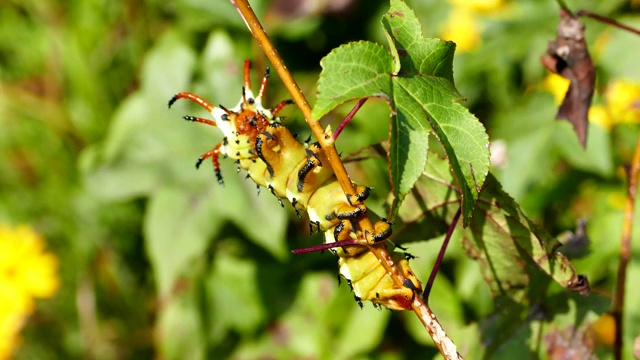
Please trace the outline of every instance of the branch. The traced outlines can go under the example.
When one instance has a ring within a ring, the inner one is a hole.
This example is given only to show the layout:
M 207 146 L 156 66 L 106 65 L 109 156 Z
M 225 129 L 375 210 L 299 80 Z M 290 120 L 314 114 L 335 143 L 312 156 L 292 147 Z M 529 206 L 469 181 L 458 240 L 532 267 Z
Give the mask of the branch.
M 588 17 L 601 22 L 621 29 L 635 34 L 640 36 L 640 30 L 624 24 L 610 18 L 593 13 L 587 10 L 580 10 L 576 12 L 576 16 L 583 17 Z
M 253 36 L 261 47 L 275 70 L 278 74 L 292 97 L 293 101 L 297 105 L 323 150 L 345 194 L 355 194 L 355 189 L 335 148 L 333 138 L 325 133 L 320 121 L 312 119 L 312 110 L 308 102 L 273 45 L 247 0 L 230 0 L 250 30 Z M 447 336 L 440 323 L 418 293 L 414 291 L 414 299 L 412 305 L 412 309 L 419 318 L 431 336 L 443 357 L 448 360 L 463 358 L 457 352 L 455 344 Z M 364 245 L 379 259 L 381 264 L 390 275 L 396 285 L 402 286 L 406 279 L 397 269 L 387 250 L 385 242 L 371 245 Z M 359 219 L 358 226 L 363 233 L 367 231 L 373 232 L 373 227 L 369 218 L 365 216 Z
M 435 262 L 423 294 L 423 297 L 428 304 L 429 297 L 430 293 L 437 274 L 438 273 L 447 248 L 450 240 L 452 236 L 453 232 L 456 227 L 458 222 L 461 215 L 461 209 L 459 208 L 455 214 L 449 227 L 442 245 Z
M 633 222 L 638 184 L 638 177 L 640 170 L 640 140 L 639 138 L 635 151 L 631 165 L 628 171 L 628 180 L 627 195 L 624 213 L 620 250 L 620 261 L 618 269 L 617 283 L 612 313 L 615 320 L 615 336 L 614 349 L 615 359 L 619 360 L 622 359 L 623 338 L 623 318 L 626 276 L 627 267 L 631 254 L 631 243 Z

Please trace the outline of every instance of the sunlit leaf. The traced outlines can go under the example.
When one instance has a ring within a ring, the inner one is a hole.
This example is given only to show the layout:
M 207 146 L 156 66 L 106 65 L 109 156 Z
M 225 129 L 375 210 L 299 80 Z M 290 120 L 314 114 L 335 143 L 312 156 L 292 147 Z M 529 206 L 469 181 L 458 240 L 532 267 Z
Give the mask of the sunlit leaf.
M 484 127 L 458 102 L 462 99 L 452 83 L 452 62 L 454 47 L 452 43 L 439 40 L 422 38 L 420 26 L 412 10 L 400 1 L 392 1 L 391 7 L 382 21 L 390 41 L 391 54 L 378 45 L 367 42 L 352 43 L 338 48 L 324 58 L 321 64 L 323 68 L 318 87 L 318 99 L 312 116 L 317 119 L 345 101 L 366 97 L 380 97 L 388 101 L 394 113 L 391 121 L 390 136 L 391 146 L 389 152 L 391 181 L 396 199 L 390 211 L 395 214 L 399 205 L 411 189 L 427 163 L 428 136 L 433 133 L 443 144 L 463 194 L 461 198 L 465 225 L 469 223 L 472 209 L 488 170 L 489 162 L 488 139 Z
M 494 296 L 500 296 L 509 298 L 516 303 L 529 304 L 539 301 L 551 279 L 566 289 L 580 292 L 588 291 L 588 284 L 585 279 L 577 274 L 572 264 L 556 250 L 562 245 L 524 215 L 519 207 L 502 189 L 493 176 L 489 175 L 483 187 L 469 227 L 464 230 L 463 244 L 469 256 L 480 263 L 482 273 Z M 441 221 L 449 222 L 458 207 L 456 200 L 461 194 L 454 181 L 452 174 L 446 170 L 446 160 L 434 155 L 427 166 L 424 174 L 412 195 L 417 203 L 407 202 L 407 210 L 401 210 L 400 214 L 413 223 L 417 222 L 427 228 L 433 220 L 437 224 Z M 399 233 L 400 238 L 405 237 L 404 233 Z

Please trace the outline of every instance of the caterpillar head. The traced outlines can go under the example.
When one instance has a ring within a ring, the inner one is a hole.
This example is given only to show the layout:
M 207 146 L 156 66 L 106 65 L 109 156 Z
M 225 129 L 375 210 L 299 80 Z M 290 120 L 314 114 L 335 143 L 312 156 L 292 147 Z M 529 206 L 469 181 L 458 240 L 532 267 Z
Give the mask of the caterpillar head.
M 234 143 L 244 149 L 243 143 L 251 149 L 255 146 L 255 141 L 258 135 L 266 130 L 268 126 L 276 120 L 270 109 L 263 108 L 262 99 L 267 86 L 269 71 L 267 67 L 257 98 L 252 91 L 250 75 L 251 64 L 249 60 L 245 60 L 244 65 L 244 85 L 242 91 L 242 96 L 237 106 L 231 109 L 226 109 L 222 105 L 217 113 L 212 114 L 217 121 L 224 135 L 229 143 Z
M 211 158 L 218 183 L 223 184 L 219 161 L 219 156 L 230 157 L 237 160 L 239 166 L 246 169 L 259 158 L 255 150 L 256 138 L 266 130 L 269 125 L 277 120 L 276 115 L 286 104 L 292 104 L 291 100 L 283 101 L 272 110 L 264 108 L 261 102 L 267 88 L 269 69 L 265 72 L 257 98 L 252 91 L 250 73 L 251 64 L 249 60 L 244 61 L 244 85 L 241 99 L 236 107 L 228 109 L 221 105 L 216 107 L 200 96 L 187 92 L 180 92 L 169 100 L 169 108 L 177 100 L 183 98 L 193 101 L 205 109 L 213 116 L 213 120 L 190 116 L 184 116 L 185 120 L 202 123 L 219 128 L 224 136 L 224 140 L 209 151 L 201 156 L 196 163 L 197 168 L 206 158 Z

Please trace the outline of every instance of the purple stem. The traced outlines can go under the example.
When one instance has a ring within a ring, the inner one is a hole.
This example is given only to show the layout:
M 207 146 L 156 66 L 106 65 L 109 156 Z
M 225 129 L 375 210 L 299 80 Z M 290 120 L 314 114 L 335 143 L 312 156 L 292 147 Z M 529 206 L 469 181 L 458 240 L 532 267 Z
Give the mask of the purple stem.
M 448 244 L 455 229 L 458 221 L 461 214 L 461 209 L 458 209 L 452 220 L 442 245 L 435 263 L 423 293 L 423 298 L 426 304 L 428 304 L 428 298 L 437 274 L 441 265 L 443 258 L 447 248 Z
M 325 250 L 338 247 L 358 245 L 360 243 L 355 240 L 345 240 L 329 243 L 325 243 L 308 247 L 297 249 L 291 250 L 292 254 L 296 255 Z
M 341 132 L 344 128 L 352 119 L 358 111 L 368 99 L 369 98 L 361 98 L 356 104 L 353 109 L 349 112 L 345 118 L 340 124 L 333 134 L 332 137 L 332 141 L 335 141 Z

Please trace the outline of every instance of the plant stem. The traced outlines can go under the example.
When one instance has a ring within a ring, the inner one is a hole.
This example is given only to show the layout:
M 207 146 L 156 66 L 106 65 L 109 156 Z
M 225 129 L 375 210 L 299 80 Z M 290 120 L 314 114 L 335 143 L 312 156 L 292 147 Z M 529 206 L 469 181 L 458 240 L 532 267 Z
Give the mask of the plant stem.
M 428 304 L 429 295 L 442 261 L 450 240 L 454 230 L 455 229 L 461 215 L 461 209 L 459 208 L 455 214 L 450 225 L 434 265 L 431 273 L 424 290 L 423 297 L 424 301 Z
M 364 104 L 366 102 L 368 98 L 363 98 L 358 101 L 354 107 L 347 115 L 339 125 L 334 132 L 332 136 L 332 141 L 336 142 L 335 141 L 338 137 L 344 128 L 352 119 L 359 110 Z
M 304 95 L 289 72 L 249 4 L 247 0 L 230 0 L 250 30 L 253 36 L 259 44 L 291 95 L 293 100 L 300 110 L 323 150 L 345 194 L 355 194 L 355 189 L 345 169 L 335 148 L 333 140 L 324 130 L 319 121 L 312 119 L 312 110 Z M 463 358 L 457 352 L 455 344 L 448 338 L 437 318 L 424 302 L 419 293 L 414 293 L 412 308 L 427 330 L 444 358 L 461 360 Z M 369 245 L 365 245 L 379 260 L 396 285 L 402 286 L 406 279 L 398 270 L 388 252 L 385 242 Z M 358 226 L 363 233 L 366 231 L 373 232 L 373 226 L 368 216 L 363 216 L 358 221 Z
M 314 135 L 317 139 L 330 162 L 334 172 L 345 193 L 350 194 L 354 194 L 355 190 L 332 142 L 327 140 L 331 138 L 326 135 L 322 126 L 319 121 L 312 119 L 312 110 L 306 98 L 300 89 L 273 45 L 247 0 L 231 0 L 231 3 L 237 8 L 252 34 L 260 46 L 271 63 L 273 69 L 277 72 L 285 86 L 291 95 L 294 102 L 297 105 Z M 371 231 L 372 227 L 369 221 L 369 226 L 364 228 Z
M 569 13 L 571 13 L 570 9 L 569 8 L 564 0 L 556 0 L 556 1 L 560 7 L 562 9 Z
M 610 18 L 593 13 L 587 10 L 580 10 L 575 13 L 576 16 L 584 17 L 588 17 L 609 25 L 620 28 L 620 29 L 628 31 L 637 35 L 640 35 L 640 30 L 624 24 Z
M 631 165 L 628 171 L 628 180 L 627 195 L 625 207 L 620 248 L 620 261 L 618 269 L 616 289 L 612 312 L 615 322 L 615 331 L 614 354 L 616 360 L 622 360 L 623 336 L 623 317 L 627 267 L 631 254 L 631 245 L 633 222 L 638 184 L 638 175 L 640 172 L 640 140 L 639 138 L 635 151 Z

